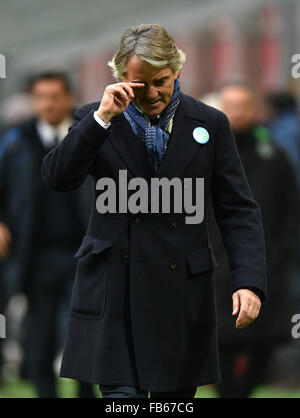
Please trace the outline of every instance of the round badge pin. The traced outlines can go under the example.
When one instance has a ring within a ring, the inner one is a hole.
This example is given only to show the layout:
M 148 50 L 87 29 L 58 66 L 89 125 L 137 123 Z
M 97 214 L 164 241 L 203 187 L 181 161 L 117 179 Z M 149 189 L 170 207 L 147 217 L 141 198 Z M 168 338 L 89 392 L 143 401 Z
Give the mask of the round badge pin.
M 193 137 L 197 143 L 204 144 L 208 142 L 209 140 L 209 134 L 207 130 L 205 128 L 201 127 L 198 127 L 194 129 L 193 133 Z

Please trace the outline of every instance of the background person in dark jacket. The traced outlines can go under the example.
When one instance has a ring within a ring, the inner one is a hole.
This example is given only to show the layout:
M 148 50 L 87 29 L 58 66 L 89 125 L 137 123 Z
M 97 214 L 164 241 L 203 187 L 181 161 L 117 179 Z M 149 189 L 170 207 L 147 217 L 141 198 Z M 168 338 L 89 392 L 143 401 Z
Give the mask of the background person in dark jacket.
M 265 121 L 272 135 L 272 139 L 279 147 L 285 151 L 292 165 L 297 180 L 298 190 L 298 198 L 300 198 L 300 119 L 296 99 L 289 93 L 285 91 L 279 91 L 268 94 L 265 99 L 267 111 Z M 300 312 L 300 228 L 298 228 L 298 232 L 296 254 L 296 261 L 292 277 L 291 294 L 293 306 L 293 312 Z
M 53 368 L 53 361 L 63 341 L 64 324 L 70 299 L 75 265 L 73 257 L 87 222 L 87 213 L 90 207 L 90 189 L 87 184 L 77 191 L 66 194 L 56 194 L 44 184 L 40 170 L 42 159 L 47 152 L 61 141 L 73 119 L 72 110 L 73 100 L 68 80 L 65 74 L 58 72 L 47 72 L 33 77 L 30 83 L 35 117 L 7 131 L 0 140 L 0 232 L 3 238 L 0 251 L 5 259 L 3 266 L 6 289 L 9 296 L 21 291 L 26 294 L 28 301 L 28 312 L 25 320 L 26 330 L 25 355 L 27 371 L 40 397 L 56 397 L 55 374 Z M 91 387 L 83 384 L 81 396 L 92 395 Z
M 300 119 L 296 99 L 293 95 L 286 91 L 276 91 L 266 95 L 265 99 L 266 109 L 267 111 L 265 116 L 267 125 L 272 135 L 272 139 L 279 147 L 285 151 L 295 172 L 299 191 L 300 189 Z
M 226 85 L 221 92 L 221 108 L 228 117 L 232 128 L 250 187 L 261 209 L 266 243 L 267 274 L 269 278 L 269 296 L 262 309 L 262 314 L 255 323 L 243 330 L 236 330 L 233 326 L 233 320 L 229 301 L 230 289 L 228 285 L 228 278 L 230 271 L 225 251 L 216 224 L 211 221 L 211 233 L 214 250 L 220 266 L 216 272 L 216 294 L 217 300 L 219 341 L 222 377 L 222 383 L 217 386 L 221 397 L 247 397 L 258 384 L 263 380 L 270 356 L 275 345 L 287 340 L 290 336 L 291 306 L 289 295 L 291 269 L 294 261 L 295 233 L 298 220 L 296 186 L 296 180 L 291 166 L 285 154 L 271 140 L 269 131 L 256 123 L 258 103 L 256 94 L 250 85 L 241 82 Z
M 266 95 L 265 100 L 266 109 L 264 121 L 271 132 L 272 140 L 285 152 L 291 163 L 297 180 L 298 190 L 298 198 L 300 201 L 300 122 L 299 111 L 296 99 L 290 92 L 282 90 L 274 91 Z M 300 378 L 300 339 L 295 339 L 279 349 L 273 362 L 277 361 L 277 378 L 283 385 L 299 387 Z M 292 305 L 292 313 L 300 313 L 300 225 L 298 225 L 297 239 L 297 243 L 295 251 L 295 262 L 292 275 L 290 290 Z

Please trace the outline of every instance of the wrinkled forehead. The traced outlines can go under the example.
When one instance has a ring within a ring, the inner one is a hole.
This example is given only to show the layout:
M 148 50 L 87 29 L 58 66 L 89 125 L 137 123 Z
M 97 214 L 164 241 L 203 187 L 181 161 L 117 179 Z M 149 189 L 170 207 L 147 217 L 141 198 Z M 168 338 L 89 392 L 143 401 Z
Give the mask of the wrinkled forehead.
M 173 70 L 169 67 L 158 68 L 152 65 L 138 57 L 134 55 L 135 56 L 130 57 L 127 63 L 127 67 L 126 78 L 132 81 L 143 81 L 156 80 L 161 78 L 168 77 L 173 74 Z

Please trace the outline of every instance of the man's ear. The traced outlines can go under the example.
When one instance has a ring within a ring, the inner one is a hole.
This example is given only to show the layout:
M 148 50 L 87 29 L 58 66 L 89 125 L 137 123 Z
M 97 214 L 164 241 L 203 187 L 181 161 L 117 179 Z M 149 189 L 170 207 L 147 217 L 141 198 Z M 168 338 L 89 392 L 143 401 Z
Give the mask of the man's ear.
M 179 76 L 179 71 L 176 71 L 174 75 L 175 77 L 176 80 Z

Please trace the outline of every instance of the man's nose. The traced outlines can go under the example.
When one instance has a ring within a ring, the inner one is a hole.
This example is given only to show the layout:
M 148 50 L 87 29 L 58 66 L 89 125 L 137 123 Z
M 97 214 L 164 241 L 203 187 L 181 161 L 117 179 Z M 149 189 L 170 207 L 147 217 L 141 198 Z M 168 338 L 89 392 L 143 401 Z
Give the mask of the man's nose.
M 158 94 L 157 88 L 154 86 L 149 86 L 146 90 L 146 96 L 148 100 L 152 100 L 157 98 Z

